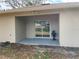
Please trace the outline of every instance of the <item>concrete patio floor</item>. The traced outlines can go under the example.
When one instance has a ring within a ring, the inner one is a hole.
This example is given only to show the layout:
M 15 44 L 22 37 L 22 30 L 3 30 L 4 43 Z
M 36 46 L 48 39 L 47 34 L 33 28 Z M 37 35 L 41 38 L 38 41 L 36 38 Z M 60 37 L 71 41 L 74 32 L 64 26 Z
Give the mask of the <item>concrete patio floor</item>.
M 59 45 L 59 40 L 55 40 L 42 38 L 34 38 L 32 39 L 24 39 L 16 43 L 18 43 L 28 45 L 42 45 L 55 46 L 59 46 L 60 44 Z

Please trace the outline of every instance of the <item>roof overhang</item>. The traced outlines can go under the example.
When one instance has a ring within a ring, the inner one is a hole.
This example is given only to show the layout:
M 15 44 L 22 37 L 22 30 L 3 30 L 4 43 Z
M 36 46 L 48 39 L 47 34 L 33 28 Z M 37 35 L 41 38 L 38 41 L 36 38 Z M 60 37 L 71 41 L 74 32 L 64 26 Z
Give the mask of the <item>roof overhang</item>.
M 23 8 L 11 9 L 13 10 L 0 11 L 0 14 L 13 13 L 26 12 L 35 11 L 39 11 L 43 10 L 41 11 L 48 10 L 57 10 L 61 9 L 74 8 L 79 8 L 79 2 L 75 2 L 73 3 L 61 3 L 48 5 L 43 5 L 35 6 L 31 6 Z

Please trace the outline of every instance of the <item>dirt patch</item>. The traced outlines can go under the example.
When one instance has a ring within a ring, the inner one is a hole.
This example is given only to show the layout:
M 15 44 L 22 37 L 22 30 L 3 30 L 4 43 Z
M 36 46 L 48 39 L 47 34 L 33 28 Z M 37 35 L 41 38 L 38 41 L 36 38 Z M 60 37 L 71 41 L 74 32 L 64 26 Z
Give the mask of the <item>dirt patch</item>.
M 63 47 L 49 46 L 39 46 L 27 45 L 17 44 L 11 43 L 13 44 L 10 44 L 6 47 L 0 47 L 0 58 L 3 59 L 79 59 L 79 48 L 75 48 Z

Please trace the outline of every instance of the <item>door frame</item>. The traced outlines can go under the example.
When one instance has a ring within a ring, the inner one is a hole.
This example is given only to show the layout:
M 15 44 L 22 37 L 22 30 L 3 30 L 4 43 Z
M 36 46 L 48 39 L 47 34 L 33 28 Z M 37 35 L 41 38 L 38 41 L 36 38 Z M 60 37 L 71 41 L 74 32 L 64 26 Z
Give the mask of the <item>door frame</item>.
M 40 37 L 36 37 L 36 36 L 33 38 L 49 38 L 47 39 L 51 38 L 51 27 L 51 23 L 48 21 L 50 20 L 41 20 L 37 19 L 39 20 L 35 20 L 32 22 L 37 21 L 47 21 L 50 25 L 49 26 L 49 30 L 50 28 L 49 34 L 50 36 L 48 37 L 42 37 L 44 36 Z M 34 28 L 35 28 L 35 22 L 34 24 Z M 35 31 L 36 30 L 34 30 L 34 31 Z M 34 34 L 35 36 L 35 33 Z

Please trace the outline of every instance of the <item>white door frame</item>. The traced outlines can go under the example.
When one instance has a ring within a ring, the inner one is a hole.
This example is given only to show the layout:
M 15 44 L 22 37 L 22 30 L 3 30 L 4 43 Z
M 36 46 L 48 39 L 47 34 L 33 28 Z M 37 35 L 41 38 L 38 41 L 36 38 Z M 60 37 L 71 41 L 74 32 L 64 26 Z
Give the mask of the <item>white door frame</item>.
M 39 21 L 47 21 L 50 25 L 49 26 L 49 30 L 50 28 L 49 34 L 50 36 L 48 37 L 42 37 L 44 36 L 40 37 L 33 37 L 36 38 L 44 38 L 48 39 L 46 38 L 50 39 L 51 37 L 51 24 L 49 21 L 50 20 L 38 20 Z M 34 20 L 34 21 L 38 21 L 36 20 Z M 35 24 L 34 25 L 35 27 Z M 34 29 L 34 31 L 35 31 L 35 30 Z M 34 33 L 34 35 L 35 35 L 35 34 Z

